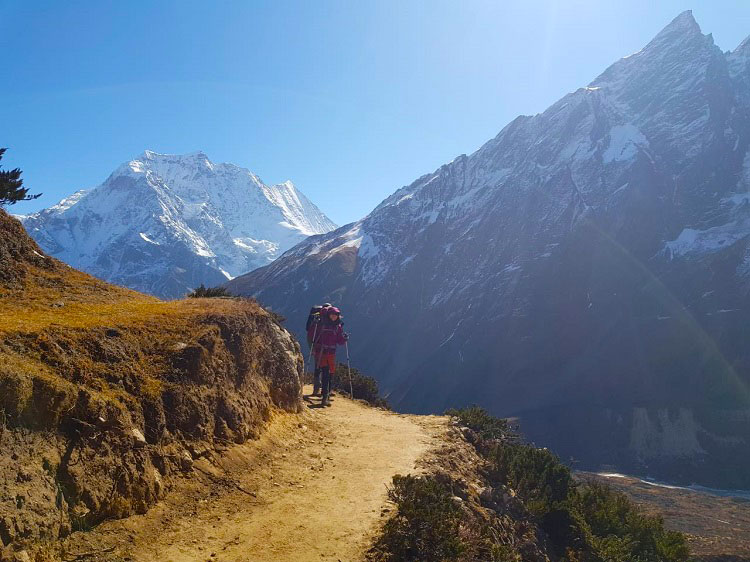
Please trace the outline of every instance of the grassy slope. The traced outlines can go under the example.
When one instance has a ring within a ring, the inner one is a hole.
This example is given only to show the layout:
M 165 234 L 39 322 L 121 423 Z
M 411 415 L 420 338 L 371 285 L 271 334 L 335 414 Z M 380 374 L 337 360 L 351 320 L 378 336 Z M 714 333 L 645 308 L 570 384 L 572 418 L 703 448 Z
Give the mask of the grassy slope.
M 145 511 L 163 494 L 163 480 L 190 468 L 191 459 L 216 443 L 240 442 L 256 436 L 274 406 L 293 411 L 300 409 L 301 356 L 294 340 L 254 301 L 225 299 L 193 299 L 167 302 L 103 282 L 44 255 L 18 222 L 0 209 L 0 481 L 0 546 L 66 535 L 72 529 L 110 517 Z M 137 433 L 144 435 L 146 442 L 139 442 Z M 29 471 L 16 471 L 27 464 Z

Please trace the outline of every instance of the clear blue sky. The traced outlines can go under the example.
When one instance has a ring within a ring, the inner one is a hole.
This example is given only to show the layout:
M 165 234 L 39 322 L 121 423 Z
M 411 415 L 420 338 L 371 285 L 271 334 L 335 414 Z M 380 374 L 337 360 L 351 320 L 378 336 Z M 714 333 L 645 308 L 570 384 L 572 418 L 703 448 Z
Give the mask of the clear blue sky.
M 253 170 L 268 184 L 291 179 L 339 225 L 360 218 L 390 193 L 460 154 L 474 151 L 517 115 L 539 113 L 561 96 L 589 82 L 616 59 L 636 51 L 682 10 L 692 9 L 704 33 L 712 32 L 722 50 L 734 49 L 750 32 L 750 0 L 633 0 L 607 3 L 600 0 L 430 1 L 255 2 L 243 1 L 84 1 L 2 0 L 0 7 L 0 46 L 3 81 L 0 90 L 0 146 L 10 147 L 1 165 L 22 167 L 26 185 L 45 194 L 38 201 L 16 205 L 12 212 L 27 212 L 51 205 L 75 190 L 99 185 L 116 166 L 148 149 L 171 154 L 202 150 L 214 161 L 229 161 Z

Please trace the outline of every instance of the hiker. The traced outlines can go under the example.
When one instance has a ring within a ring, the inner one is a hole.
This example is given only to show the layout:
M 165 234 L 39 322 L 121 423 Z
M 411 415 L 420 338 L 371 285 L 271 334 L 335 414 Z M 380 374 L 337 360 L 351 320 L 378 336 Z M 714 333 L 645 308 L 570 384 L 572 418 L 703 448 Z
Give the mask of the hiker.
M 311 308 L 306 324 L 307 340 L 311 356 L 313 349 L 313 342 L 317 334 L 322 316 L 323 311 L 333 306 L 329 302 L 322 305 L 316 305 Z M 321 386 L 321 375 L 317 357 L 316 357 L 313 372 L 313 396 L 318 396 Z
M 335 373 L 336 364 L 335 357 L 337 345 L 345 345 L 349 336 L 343 331 L 340 310 L 332 306 L 322 310 L 313 344 L 313 351 L 315 355 L 316 371 L 320 369 L 321 379 L 321 389 L 322 393 L 321 406 L 330 406 L 330 399 L 331 376 Z

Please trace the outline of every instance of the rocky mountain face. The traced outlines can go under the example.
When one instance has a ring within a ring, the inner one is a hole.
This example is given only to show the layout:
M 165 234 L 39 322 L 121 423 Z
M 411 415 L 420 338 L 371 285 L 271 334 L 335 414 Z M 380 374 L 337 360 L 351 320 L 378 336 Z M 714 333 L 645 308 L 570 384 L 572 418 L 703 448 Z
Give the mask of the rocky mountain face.
M 461 156 L 394 193 L 362 220 L 304 241 L 270 265 L 228 282 L 231 291 L 255 296 L 289 318 L 289 326 L 301 332 L 309 305 L 328 299 L 344 307 L 354 363 L 377 377 L 397 409 L 438 412 L 449 406 L 479 403 L 498 415 L 518 416 L 527 436 L 588 468 L 611 466 L 678 481 L 695 481 L 722 486 L 750 487 L 750 349 L 746 338 L 750 306 L 750 40 L 724 54 L 685 11 L 640 51 L 616 62 L 589 85 L 567 95 L 540 115 L 518 117 L 475 153 Z
M 198 285 L 215 286 L 267 263 L 308 236 L 329 231 L 337 227 L 290 182 L 272 186 L 265 185 L 254 173 L 232 164 L 214 164 L 201 152 L 184 155 L 167 155 L 146 151 L 142 156 L 120 166 L 102 185 L 89 191 L 80 191 L 48 209 L 20 218 L 29 232 L 45 251 L 75 267 L 108 281 L 166 298 L 179 297 Z

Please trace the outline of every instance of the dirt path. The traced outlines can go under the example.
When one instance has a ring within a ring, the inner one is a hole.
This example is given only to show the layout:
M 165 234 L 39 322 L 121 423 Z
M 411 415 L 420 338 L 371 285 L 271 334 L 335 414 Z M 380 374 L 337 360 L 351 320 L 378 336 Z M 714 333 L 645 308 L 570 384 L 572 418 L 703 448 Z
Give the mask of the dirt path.
M 394 474 L 415 472 L 418 459 L 440 443 L 445 432 L 446 420 L 440 417 L 398 415 L 369 407 L 337 396 L 331 408 L 317 408 L 317 398 L 302 415 L 278 415 L 271 421 L 261 440 L 227 450 L 221 457 L 196 462 L 198 478 L 183 483 L 148 514 L 103 524 L 92 533 L 76 533 L 67 544 L 68 552 L 73 556 L 82 552 L 107 552 L 103 559 L 172 562 L 203 561 L 355 561 L 361 558 L 387 512 L 386 487 Z

